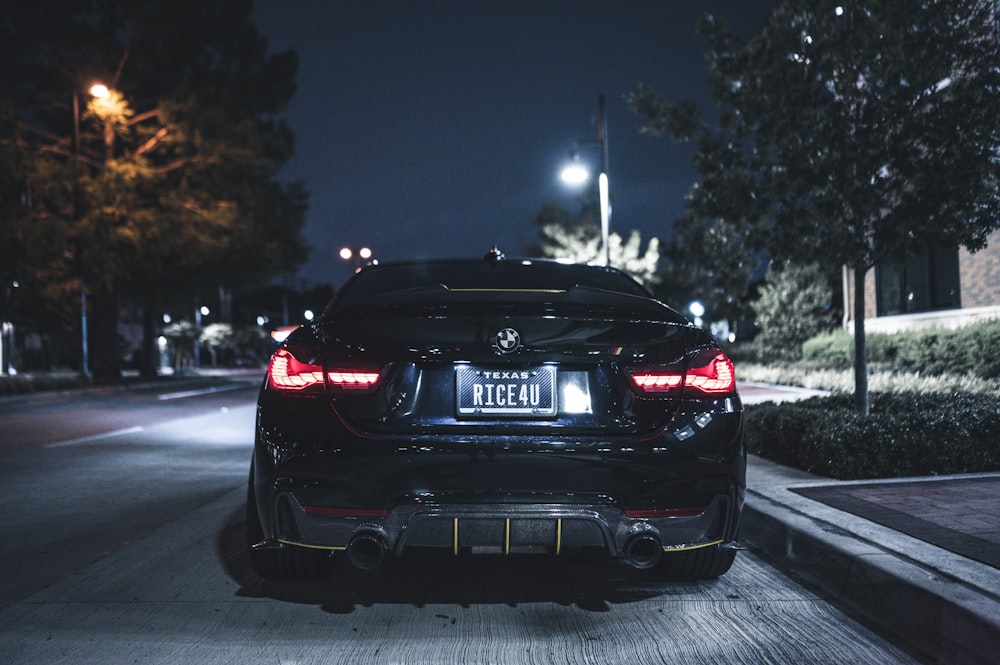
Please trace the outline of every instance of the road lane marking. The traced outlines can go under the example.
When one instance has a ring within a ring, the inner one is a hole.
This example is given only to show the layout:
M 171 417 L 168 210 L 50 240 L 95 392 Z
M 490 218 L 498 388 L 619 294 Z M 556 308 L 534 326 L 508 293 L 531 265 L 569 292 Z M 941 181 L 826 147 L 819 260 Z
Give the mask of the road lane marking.
M 140 432 L 144 429 L 142 426 L 136 426 L 127 428 L 72 439 L 44 444 L 45 448 L 57 448 L 86 443 L 102 439 Z
M 235 385 L 218 386 L 201 389 L 161 394 L 157 396 L 157 400 L 171 400 L 204 395 L 246 388 L 246 385 Z

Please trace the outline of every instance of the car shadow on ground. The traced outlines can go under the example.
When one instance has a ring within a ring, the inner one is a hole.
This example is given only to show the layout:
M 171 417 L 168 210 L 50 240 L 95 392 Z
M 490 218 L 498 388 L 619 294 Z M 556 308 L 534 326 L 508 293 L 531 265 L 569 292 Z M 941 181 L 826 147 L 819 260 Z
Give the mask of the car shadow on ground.
M 315 605 L 328 612 L 342 614 L 381 604 L 405 604 L 419 607 L 435 604 L 451 604 L 466 607 L 479 604 L 500 604 L 514 607 L 521 603 L 553 603 L 595 612 L 608 612 L 613 605 L 640 601 L 659 596 L 703 595 L 716 581 L 670 580 L 616 563 L 606 558 L 536 555 L 508 556 L 455 556 L 433 552 L 407 553 L 399 557 L 388 556 L 383 564 L 374 570 L 358 570 L 342 555 L 334 557 L 331 574 L 323 579 L 300 581 L 264 580 L 254 572 L 246 553 L 244 520 L 240 510 L 229 517 L 217 540 L 218 555 L 227 573 L 239 586 L 237 596 L 266 598 L 289 603 Z

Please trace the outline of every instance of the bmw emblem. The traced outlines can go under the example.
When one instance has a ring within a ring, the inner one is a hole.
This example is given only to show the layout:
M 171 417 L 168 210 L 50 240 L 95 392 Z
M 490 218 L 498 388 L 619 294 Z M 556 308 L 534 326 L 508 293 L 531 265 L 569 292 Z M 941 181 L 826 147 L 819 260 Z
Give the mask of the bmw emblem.
M 508 354 L 513 353 L 521 348 L 521 341 L 519 333 L 515 330 L 511 328 L 505 328 L 496 333 L 493 339 L 493 347 L 496 352 L 500 354 Z

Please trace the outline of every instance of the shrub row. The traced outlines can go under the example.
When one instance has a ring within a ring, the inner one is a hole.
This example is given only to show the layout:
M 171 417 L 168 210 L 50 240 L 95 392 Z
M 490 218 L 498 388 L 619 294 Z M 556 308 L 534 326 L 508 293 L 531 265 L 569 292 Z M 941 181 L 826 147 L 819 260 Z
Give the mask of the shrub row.
M 837 395 L 781 404 L 765 403 L 746 406 L 747 446 L 750 453 L 818 475 L 844 480 L 1000 471 L 1000 406 L 995 395 L 961 393 L 951 394 L 873 393 L 871 397 L 871 415 L 864 419 L 854 412 L 852 395 Z
M 50 376 L 44 375 L 32 376 L 26 375 L 0 376 L 0 396 L 7 396 L 30 393 L 38 391 L 70 389 L 86 386 L 85 382 L 81 376 L 67 374 Z
M 1000 355 L 992 352 L 1000 347 L 1000 319 L 985 321 L 955 330 L 936 329 L 892 334 L 871 334 L 866 336 L 867 358 L 870 363 L 887 365 L 903 371 L 918 371 L 928 374 L 957 373 L 970 373 L 983 378 L 991 378 L 1000 375 Z M 853 337 L 842 331 L 837 331 L 812 338 L 803 344 L 803 359 L 832 367 L 849 367 L 853 365 Z

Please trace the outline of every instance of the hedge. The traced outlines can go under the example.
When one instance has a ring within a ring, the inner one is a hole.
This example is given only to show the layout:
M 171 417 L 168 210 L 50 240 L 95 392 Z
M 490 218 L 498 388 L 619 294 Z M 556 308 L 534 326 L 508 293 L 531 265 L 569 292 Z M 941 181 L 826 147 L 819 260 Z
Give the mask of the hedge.
M 80 375 L 59 374 L 57 375 L 24 375 L 0 376 L 0 397 L 32 393 L 41 391 L 69 389 L 83 387 L 88 385 Z
M 970 373 L 982 378 L 994 378 L 1000 375 L 1000 355 L 994 352 L 1000 348 L 1000 318 L 982 322 L 955 330 L 936 329 L 892 334 L 870 334 L 866 336 L 867 357 L 868 363 L 888 365 L 903 371 L 919 371 L 927 374 Z M 853 365 L 853 338 L 842 330 L 814 337 L 803 344 L 803 359 L 824 365 L 836 367 L 849 367 Z
M 865 419 L 854 412 L 852 395 L 837 395 L 781 404 L 767 403 L 746 406 L 747 452 L 818 475 L 842 480 L 936 475 L 996 471 L 1000 470 L 1000 406 L 996 395 L 961 393 L 951 394 L 873 393 L 871 397 L 871 415 Z

